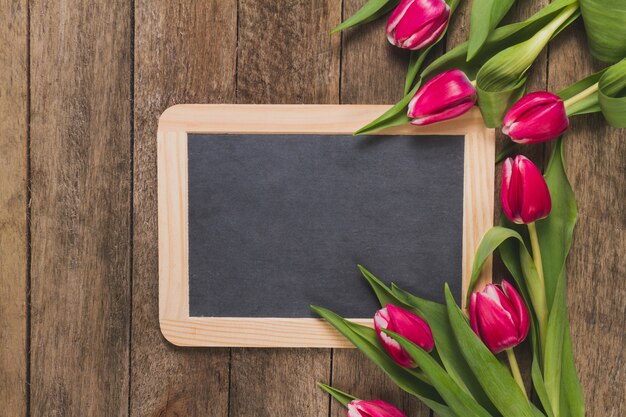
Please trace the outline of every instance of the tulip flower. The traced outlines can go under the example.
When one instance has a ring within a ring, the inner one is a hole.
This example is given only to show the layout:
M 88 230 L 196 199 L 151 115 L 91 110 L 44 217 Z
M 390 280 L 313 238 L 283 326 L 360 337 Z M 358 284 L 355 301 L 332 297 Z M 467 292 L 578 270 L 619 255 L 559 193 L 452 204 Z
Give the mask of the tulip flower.
M 380 341 L 394 361 L 403 367 L 412 368 L 417 366 L 411 357 L 400 345 L 397 341 L 382 331 L 384 329 L 397 333 L 404 337 L 428 352 L 434 348 L 434 341 L 431 329 L 427 323 L 421 318 L 413 313 L 388 303 L 386 307 L 377 311 L 374 318 L 374 323 L 377 334 Z
M 528 144 L 539 143 L 551 140 L 557 138 L 567 130 L 569 126 L 569 120 L 566 113 L 565 105 L 559 96 L 548 92 L 534 92 L 523 97 L 511 107 L 504 117 L 502 132 L 507 135 L 515 142 L 521 144 Z
M 408 106 L 408 117 L 412 119 L 411 124 L 416 125 L 426 125 L 450 119 L 465 113 L 473 107 L 476 101 L 476 91 L 472 83 L 462 71 L 458 70 L 449 70 L 433 78 L 426 83 L 419 89 L 411 100 Z
M 392 405 L 380 400 L 353 400 L 348 405 L 348 417 L 406 417 L 404 413 Z
M 527 224 L 532 223 L 549 215 L 551 208 L 551 200 L 549 191 L 546 183 L 539 169 L 528 159 L 522 155 L 518 155 L 515 159 L 509 158 L 504 162 L 502 174 L 502 181 L 500 198 L 503 210 L 508 218 L 513 222 L 519 224 Z
M 390 16 L 386 29 L 387 37 L 390 43 L 401 48 L 412 50 L 417 50 L 429 45 L 437 39 L 446 28 L 450 14 L 450 8 L 444 0 L 402 0 Z
M 501 285 L 489 284 L 481 291 L 472 293 L 470 300 L 470 320 L 471 326 L 474 331 L 494 354 L 515 347 L 525 339 L 529 331 L 530 325 L 530 318 L 529 313 L 521 297 L 510 283 L 503 280 Z

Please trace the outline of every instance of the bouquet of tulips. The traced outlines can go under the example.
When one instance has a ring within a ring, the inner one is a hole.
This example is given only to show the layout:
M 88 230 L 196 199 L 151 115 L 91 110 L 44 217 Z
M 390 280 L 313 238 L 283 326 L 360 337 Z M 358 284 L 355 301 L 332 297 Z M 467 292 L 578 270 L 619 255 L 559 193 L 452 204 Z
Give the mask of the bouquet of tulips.
M 386 30 L 389 43 L 412 51 L 405 85 L 404 98 L 384 114 L 355 133 L 361 134 L 400 124 L 426 125 L 457 117 L 477 104 L 488 127 L 500 127 L 512 141 L 497 159 L 503 161 L 500 200 L 504 214 L 500 224 L 487 232 L 476 252 L 467 296 L 460 307 L 446 286 L 444 304 L 423 299 L 391 283 L 387 285 L 362 266 L 358 266 L 380 302 L 381 308 L 373 316 L 374 328 L 353 323 L 324 308 L 312 307 L 377 365 L 402 389 L 420 399 L 440 417 L 584 417 L 584 400 L 574 364 L 568 319 L 566 264 L 577 214 L 576 202 L 566 174 L 563 156 L 563 135 L 569 127 L 569 117 L 600 111 L 611 126 L 626 127 L 626 3 L 622 0 L 555 0 L 525 21 L 497 27 L 515 0 L 473 0 L 469 40 L 421 68 L 432 46 L 442 39 L 459 0 L 369 0 L 359 11 L 333 30 L 338 32 L 381 17 L 391 11 Z M 611 65 L 555 94 L 547 91 L 525 94 L 526 73 L 546 44 L 582 14 L 593 56 Z M 360 399 L 321 382 L 320 386 L 348 409 L 348 417 L 403 417 L 402 411 L 382 401 Z M 522 155 L 506 158 L 526 144 L 538 143 L 555 140 L 551 158 L 544 173 Z M 496 250 L 513 278 L 479 288 L 477 281 L 484 264 Z M 534 396 L 529 395 L 513 350 L 525 340 L 532 353 L 530 380 Z

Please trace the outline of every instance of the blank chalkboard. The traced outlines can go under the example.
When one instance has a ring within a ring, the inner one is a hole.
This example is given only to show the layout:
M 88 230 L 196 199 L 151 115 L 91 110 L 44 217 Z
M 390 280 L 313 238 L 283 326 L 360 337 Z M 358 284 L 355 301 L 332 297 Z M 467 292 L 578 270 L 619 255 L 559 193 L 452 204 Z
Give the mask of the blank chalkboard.
M 376 299 L 356 267 L 358 263 L 420 296 L 443 302 L 443 284 L 448 281 L 455 295 L 460 301 L 461 283 L 464 136 L 364 136 L 300 134 L 282 135 L 205 135 L 191 134 L 188 141 L 189 257 L 189 299 L 190 317 L 311 317 L 310 304 L 325 306 L 347 317 L 369 317 L 378 309 Z
M 189 106 L 184 113 L 179 107 L 169 119 L 173 127 L 165 129 L 168 113 L 161 117 L 159 132 L 159 219 L 161 326 L 167 338 L 177 344 L 211 346 L 342 346 L 338 339 L 309 309 L 310 304 L 327 307 L 343 316 L 368 322 L 379 305 L 356 265 L 362 264 L 384 281 L 391 281 L 420 296 L 442 302 L 444 282 L 448 283 L 459 303 L 462 297 L 467 240 L 468 148 L 478 149 L 467 137 L 480 131 L 488 153 L 493 152 L 488 129 L 467 127 L 420 131 L 411 126 L 382 135 L 356 136 L 349 134 L 365 115 L 355 116 L 353 106 L 315 106 L 320 124 L 303 124 L 295 110 L 306 111 L 302 106 L 274 106 L 268 115 L 266 106 L 254 106 L 264 114 L 253 126 L 242 126 L 243 121 L 228 122 L 224 107 L 207 106 L 199 127 L 197 106 Z M 344 111 L 344 130 L 322 125 Z M 493 180 L 489 169 L 477 183 Z

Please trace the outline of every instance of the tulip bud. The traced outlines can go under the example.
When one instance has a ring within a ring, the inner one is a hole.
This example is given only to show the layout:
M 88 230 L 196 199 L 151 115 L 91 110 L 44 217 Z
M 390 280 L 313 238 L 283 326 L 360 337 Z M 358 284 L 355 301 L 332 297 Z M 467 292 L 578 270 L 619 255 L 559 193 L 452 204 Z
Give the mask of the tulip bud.
M 390 43 L 401 48 L 412 50 L 420 49 L 434 42 L 445 29 L 447 25 L 450 14 L 450 8 L 444 0 L 402 0 L 390 16 L 386 29 L 387 37 Z
M 503 210 L 508 218 L 513 222 L 519 224 L 528 224 L 548 216 L 551 210 L 551 200 L 549 191 L 546 183 L 539 169 L 528 159 L 522 155 L 518 155 L 515 159 L 507 158 L 503 165 L 501 192 L 500 197 Z
M 503 280 L 501 285 L 489 284 L 481 291 L 472 293 L 470 300 L 470 322 L 472 328 L 490 350 L 495 354 L 516 346 L 526 338 L 530 325 L 530 318 L 529 313 L 522 299 L 512 285 Z
M 502 132 L 507 135 L 515 142 L 521 144 L 528 144 L 545 142 L 556 138 L 565 132 L 569 126 L 569 122 L 564 104 L 560 97 L 548 92 L 534 92 L 523 97 L 513 105 L 504 118 Z
M 353 400 L 348 405 L 348 417 L 406 417 L 404 413 L 392 405 L 380 400 Z
M 380 341 L 394 361 L 403 367 L 412 368 L 417 366 L 409 354 L 401 347 L 399 343 L 387 334 L 381 331 L 384 329 L 397 333 L 414 343 L 426 351 L 430 352 L 434 347 L 434 341 L 431 329 L 427 323 L 421 318 L 415 314 L 394 305 L 388 304 L 386 307 L 377 311 L 374 317 L 374 326 Z
M 411 100 L 408 106 L 408 117 L 412 119 L 411 124 L 416 125 L 426 125 L 453 118 L 458 116 L 470 110 L 474 105 L 477 97 L 475 88 L 465 74 L 461 71 L 456 69 L 444 72 L 433 78 L 426 83 L 419 89 Z

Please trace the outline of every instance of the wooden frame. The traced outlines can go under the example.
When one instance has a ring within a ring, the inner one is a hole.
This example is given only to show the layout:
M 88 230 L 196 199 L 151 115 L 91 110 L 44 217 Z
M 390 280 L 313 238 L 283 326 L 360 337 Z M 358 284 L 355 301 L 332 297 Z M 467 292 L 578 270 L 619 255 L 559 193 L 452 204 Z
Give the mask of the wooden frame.
M 187 170 L 187 133 L 257 133 L 350 134 L 388 109 L 385 105 L 178 105 L 169 108 L 160 116 L 158 132 L 158 224 L 159 250 L 159 316 L 162 333 L 167 340 L 176 345 L 185 346 L 297 347 L 351 347 L 350 343 L 323 320 L 314 318 L 263 318 L 189 317 Z M 464 189 L 462 275 L 464 295 L 467 290 L 473 256 L 481 238 L 493 222 L 495 130 L 486 128 L 476 108 L 461 117 L 447 122 L 424 127 L 405 125 L 387 129 L 376 134 L 420 134 L 465 135 L 464 168 Z M 491 276 L 491 260 L 482 271 L 481 282 L 489 281 Z M 371 319 L 353 319 L 358 322 L 371 325 Z

